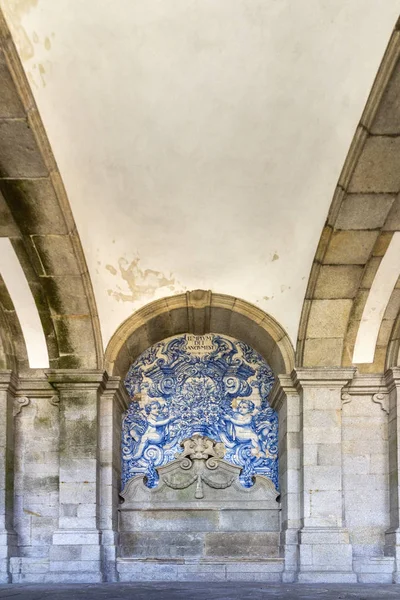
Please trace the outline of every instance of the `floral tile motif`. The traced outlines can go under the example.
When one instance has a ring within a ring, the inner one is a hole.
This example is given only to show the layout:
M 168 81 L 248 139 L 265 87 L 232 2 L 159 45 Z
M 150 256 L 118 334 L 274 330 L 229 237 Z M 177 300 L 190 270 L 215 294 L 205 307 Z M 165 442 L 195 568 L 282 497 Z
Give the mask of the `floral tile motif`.
M 255 475 L 267 476 L 278 489 L 278 415 L 268 404 L 268 397 L 274 381 L 274 375 L 264 359 L 250 347 L 242 342 L 222 335 L 212 334 L 201 336 L 183 334 L 163 341 L 149 348 L 131 365 L 125 380 L 125 385 L 132 400 L 123 418 L 122 445 L 122 487 L 131 478 L 138 475 L 145 475 L 148 488 L 156 487 L 158 482 L 157 468 L 171 462 L 182 451 L 181 442 L 197 433 L 223 443 L 226 450 L 224 460 L 242 468 L 240 480 L 244 487 L 252 487 Z

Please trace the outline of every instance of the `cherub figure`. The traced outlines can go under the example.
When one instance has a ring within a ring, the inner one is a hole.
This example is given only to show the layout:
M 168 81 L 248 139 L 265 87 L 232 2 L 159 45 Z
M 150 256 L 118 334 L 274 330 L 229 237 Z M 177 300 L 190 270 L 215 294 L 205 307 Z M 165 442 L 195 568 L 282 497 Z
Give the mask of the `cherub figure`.
M 251 443 L 252 447 L 251 453 L 255 456 L 260 457 L 263 455 L 262 450 L 260 446 L 258 437 L 253 419 L 255 409 L 255 405 L 251 400 L 243 399 L 238 402 L 234 415 L 225 415 L 224 419 L 231 422 L 233 426 L 233 439 L 240 443 Z
M 146 420 L 147 421 L 146 428 L 142 435 L 141 435 L 135 427 L 130 430 L 131 436 L 138 445 L 132 458 L 135 460 L 141 457 L 147 446 L 152 444 L 157 445 L 162 445 L 165 441 L 167 426 L 175 417 L 164 415 L 161 405 L 158 401 L 153 401 L 145 406 Z

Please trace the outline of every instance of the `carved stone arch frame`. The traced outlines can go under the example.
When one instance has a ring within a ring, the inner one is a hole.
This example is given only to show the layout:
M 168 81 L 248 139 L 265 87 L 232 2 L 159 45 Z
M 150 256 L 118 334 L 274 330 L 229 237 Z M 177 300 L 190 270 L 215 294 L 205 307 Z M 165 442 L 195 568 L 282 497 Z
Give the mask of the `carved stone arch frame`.
M 295 357 L 293 346 L 286 332 L 272 317 L 257 307 L 243 300 L 223 294 L 215 294 L 210 291 L 196 290 L 187 293 L 157 300 L 138 310 L 120 326 L 108 344 L 105 354 L 105 368 L 110 375 L 124 376 L 132 362 L 147 348 L 164 339 L 182 333 L 201 335 L 208 333 L 219 333 L 239 339 L 252 347 L 263 356 L 276 374 L 287 374 L 293 370 Z
M 294 368 L 295 353 L 291 341 L 282 327 L 269 315 L 246 301 L 230 296 L 202 290 L 196 290 L 190 292 L 154 301 L 136 312 L 122 324 L 111 339 L 105 353 L 105 366 L 108 376 L 107 390 L 102 394 L 100 421 L 107 415 L 109 424 L 113 424 L 113 433 L 102 428 L 104 440 L 101 444 L 100 458 L 103 474 L 100 479 L 107 479 L 106 469 L 118 474 L 120 436 L 117 432 L 118 424 L 129 401 L 128 395 L 123 385 L 123 379 L 130 366 L 147 348 L 160 341 L 178 334 L 189 333 L 200 335 L 208 333 L 219 333 L 239 339 L 252 347 L 263 356 L 276 375 L 276 381 L 271 396 L 272 407 L 279 413 L 279 451 L 283 457 L 280 479 L 282 483 L 281 554 L 288 574 L 285 580 L 294 580 L 296 567 L 291 567 L 288 561 L 286 528 L 290 527 L 291 515 L 296 509 L 290 509 L 290 503 L 298 503 L 298 491 L 288 489 L 290 473 L 289 465 L 293 462 L 287 429 L 292 414 L 298 415 L 298 395 L 291 382 L 290 374 Z M 116 561 L 118 553 L 118 517 L 120 482 L 115 479 L 112 487 L 103 486 L 100 493 L 103 505 L 101 523 L 112 523 L 112 528 L 103 529 L 103 538 L 110 541 L 104 556 L 112 557 L 104 567 L 109 581 L 117 580 Z M 294 403 L 289 410 L 287 398 Z M 107 458 L 110 454 L 110 442 L 112 446 L 112 459 Z M 112 511 L 109 515 L 110 504 Z

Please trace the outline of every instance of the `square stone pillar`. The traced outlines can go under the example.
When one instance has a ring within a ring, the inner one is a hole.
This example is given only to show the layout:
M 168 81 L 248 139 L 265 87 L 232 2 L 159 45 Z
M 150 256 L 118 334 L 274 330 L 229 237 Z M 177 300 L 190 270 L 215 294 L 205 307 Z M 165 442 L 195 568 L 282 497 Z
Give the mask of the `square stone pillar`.
M 300 400 L 297 389 L 293 385 L 290 375 L 279 375 L 270 396 L 269 401 L 272 408 L 278 412 L 279 420 L 279 480 L 281 504 L 281 553 L 286 561 L 283 574 L 283 582 L 293 582 L 297 580 L 298 564 L 298 534 L 300 527 Z
M 47 581 L 84 582 L 102 582 L 99 518 L 99 398 L 107 377 L 101 371 L 79 370 L 59 370 L 48 372 L 48 380 L 58 392 L 60 400 L 59 483 L 59 526 L 53 537 L 53 544 L 50 551 L 50 571 Z
M 385 379 L 389 394 L 389 415 L 388 432 L 389 454 L 389 487 L 390 509 L 390 526 L 385 535 L 385 546 L 384 551 L 386 556 L 393 556 L 395 559 L 393 578 L 394 583 L 400 583 L 400 477 L 400 367 L 395 367 L 386 372 Z
M 100 414 L 99 447 L 100 473 L 100 513 L 99 525 L 101 533 L 102 557 L 102 568 L 105 581 L 109 582 L 118 581 L 116 566 L 118 539 L 118 513 L 121 476 L 121 448 L 122 414 L 128 406 L 129 398 L 120 377 L 110 377 L 100 398 Z
M 293 381 L 300 394 L 300 410 L 301 477 L 300 484 L 301 528 L 299 538 L 299 582 L 356 582 L 356 576 L 352 570 L 352 549 L 343 519 L 342 452 L 342 430 L 341 395 L 342 389 L 354 376 L 355 368 L 301 368 L 292 373 Z
M 0 374 L 0 583 L 7 583 L 11 582 L 10 568 L 10 558 L 16 555 L 17 551 L 17 541 L 13 526 L 14 482 L 14 433 L 13 410 L 14 399 L 17 386 L 17 380 L 14 374 L 10 371 L 1 371 Z

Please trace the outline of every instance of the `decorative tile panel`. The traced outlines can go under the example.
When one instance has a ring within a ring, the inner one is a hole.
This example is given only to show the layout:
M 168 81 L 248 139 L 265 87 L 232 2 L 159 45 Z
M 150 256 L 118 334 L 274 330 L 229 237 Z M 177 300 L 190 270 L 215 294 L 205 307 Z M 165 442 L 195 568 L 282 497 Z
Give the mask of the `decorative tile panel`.
M 278 416 L 268 403 L 268 397 L 274 381 L 274 375 L 264 359 L 250 347 L 242 342 L 222 335 L 210 334 L 201 336 L 182 334 L 156 344 L 148 349 L 131 365 L 125 380 L 125 385 L 132 400 L 123 418 L 122 447 L 122 487 L 131 478 L 138 475 L 145 476 L 148 487 L 153 488 L 158 484 L 157 468 L 174 460 L 183 450 L 181 444 L 186 439 L 198 433 L 224 444 L 226 451 L 224 460 L 242 468 L 239 479 L 242 485 L 248 488 L 254 484 L 254 475 L 265 475 L 278 487 Z

